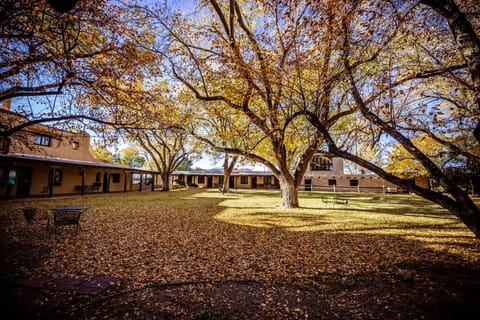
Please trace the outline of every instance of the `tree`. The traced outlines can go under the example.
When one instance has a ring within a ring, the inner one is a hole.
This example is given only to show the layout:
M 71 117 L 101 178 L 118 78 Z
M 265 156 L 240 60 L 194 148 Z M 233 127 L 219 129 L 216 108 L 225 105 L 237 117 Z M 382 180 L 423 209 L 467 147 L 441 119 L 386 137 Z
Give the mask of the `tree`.
M 129 147 L 122 149 L 118 158 L 117 162 L 121 164 L 127 165 L 131 167 L 139 168 L 143 168 L 147 160 L 144 156 L 141 155 L 141 151 L 140 149 L 133 146 L 129 146 Z
M 188 171 L 192 169 L 193 162 L 190 157 L 188 157 L 182 161 L 176 168 L 176 170 L 181 171 Z
M 103 146 L 97 143 L 94 143 L 92 146 L 93 152 L 95 156 L 96 159 L 102 160 L 108 162 L 112 162 L 113 160 L 113 154 L 109 151 Z
M 220 146 L 227 153 L 240 155 L 249 160 L 264 164 L 278 178 L 282 194 L 282 207 L 298 207 L 298 190 L 308 163 L 321 144 L 322 134 L 313 129 L 309 123 L 295 115 L 297 111 L 332 98 L 334 86 L 338 80 L 329 76 L 331 69 L 329 59 L 336 54 L 331 48 L 334 38 L 326 36 L 325 50 L 320 50 L 309 36 L 310 27 L 307 22 L 311 13 L 309 1 L 298 2 L 298 7 L 279 1 L 268 1 L 251 3 L 233 0 L 223 4 L 214 0 L 204 2 L 201 12 L 203 19 L 183 17 L 179 14 L 165 16 L 162 11 L 146 10 L 164 29 L 157 33 L 168 32 L 169 48 L 157 46 L 151 51 L 158 52 L 169 61 L 173 76 L 191 90 L 197 99 L 208 105 L 214 104 L 235 112 L 239 112 L 250 125 L 252 134 L 255 138 L 253 149 L 243 149 Z M 330 29 L 326 33 L 335 31 Z M 319 67 L 323 63 L 324 68 Z
M 93 104 L 85 105 L 86 93 L 100 97 L 107 91 L 111 93 L 122 89 L 105 81 L 114 77 L 122 79 L 125 74 L 132 75 L 132 69 L 141 70 L 142 64 L 150 60 L 138 58 L 143 56 L 136 53 L 138 48 L 128 41 L 127 35 L 135 32 L 126 22 L 129 14 L 123 7 L 112 2 L 83 0 L 79 2 L 73 7 L 74 1 L 64 1 L 54 9 L 44 1 L 21 1 L 1 0 L 0 23 L 1 32 L 0 37 L 0 102 L 12 99 L 39 105 L 51 97 L 53 101 L 48 111 L 24 107 L 19 111 L 25 116 L 24 121 L 13 126 L 9 124 L 0 133 L 3 141 L 8 145 L 9 136 L 32 125 L 49 122 L 57 123 L 74 120 L 86 120 L 87 124 L 93 121 L 102 125 L 123 126 L 133 126 L 133 123 L 117 114 L 115 108 L 104 110 Z M 54 102 L 69 95 L 78 99 L 68 104 L 61 104 Z M 56 6 L 59 1 L 48 1 Z M 71 125 L 79 125 L 78 121 Z
M 112 7 L 106 8 L 105 1 L 83 1 L 77 5 L 75 9 L 68 13 L 59 13 L 55 11 L 44 1 L 36 2 L 23 0 L 19 1 L 2 0 L 3 9 L 1 23 L 2 31 L 0 39 L 2 43 L 0 54 L 2 58 L 0 78 L 1 84 L 0 101 L 17 97 L 60 95 L 67 86 L 88 85 L 92 84 L 92 79 L 86 77 L 90 71 L 85 63 L 92 58 L 109 54 L 115 51 L 115 33 L 114 28 L 118 26 L 115 16 L 119 12 Z M 93 6 L 97 10 L 90 10 Z
M 197 139 L 205 145 L 223 156 L 223 182 L 221 188 L 222 193 L 228 193 L 230 189 L 230 177 L 240 156 L 236 153 L 231 154 L 225 149 L 246 150 L 255 148 L 254 144 L 256 140 L 251 134 L 250 125 L 242 114 L 233 110 L 224 109 L 222 105 L 212 104 L 214 105 L 205 105 L 197 110 L 195 118 L 189 128 L 189 132 Z M 199 107 L 199 103 L 191 99 L 190 100 L 195 106 Z
M 221 189 L 222 193 L 222 194 L 229 193 L 230 191 L 230 177 L 232 173 L 239 158 L 240 157 L 236 154 L 232 155 L 230 161 L 230 156 L 226 151 L 224 155 L 223 170 L 223 184 Z
M 67 12 L 73 9 L 76 4 L 77 0 L 47 0 L 48 3 L 57 11 L 62 13 Z
M 466 108 L 460 108 L 450 99 L 447 109 L 443 103 L 435 107 L 428 99 L 432 97 L 423 93 L 433 89 L 441 91 L 444 98 L 451 96 L 458 87 L 476 89 L 469 81 L 461 55 L 457 55 L 441 21 L 429 11 L 417 6 L 407 8 L 391 2 L 386 2 L 372 6 L 368 1 L 351 3 L 350 8 L 342 17 L 339 23 L 339 33 L 343 41 L 339 54 L 347 83 L 347 101 L 352 111 L 352 115 L 359 118 L 370 127 L 373 135 L 377 137 L 373 142 L 383 139 L 392 139 L 401 145 L 408 153 L 446 193 L 437 192 L 417 185 L 411 180 L 387 172 L 377 164 L 353 153 L 351 149 L 345 147 L 344 138 L 335 131 L 336 126 L 327 127 L 324 121 L 313 112 L 307 111 L 305 113 L 311 122 L 324 136 L 330 152 L 365 167 L 385 179 L 410 190 L 446 208 L 456 215 L 480 239 L 480 213 L 478 208 L 469 197 L 439 166 L 424 150 L 414 143 L 414 139 L 419 133 L 432 132 L 435 137 L 448 136 L 443 141 L 455 142 L 459 132 L 455 126 L 445 120 L 451 115 L 455 115 L 472 128 L 477 118 L 468 118 L 472 105 L 476 105 L 476 92 L 469 92 Z M 425 25 L 435 26 L 437 33 L 424 36 Z M 427 116 L 418 115 L 418 102 Z M 441 146 L 454 154 L 455 150 L 447 144 Z M 360 23 L 370 16 L 368 25 Z
M 132 131 L 128 133 L 150 156 L 155 166 L 155 169 L 159 171 L 162 178 L 162 191 L 168 191 L 170 187 L 169 184 L 171 175 L 178 166 L 186 161 L 191 154 L 195 151 L 194 144 L 190 141 L 189 136 L 184 130 L 177 128 L 162 128 L 164 129 L 145 131 Z
M 385 170 L 399 177 L 409 179 L 413 179 L 421 177 L 428 177 L 428 172 L 417 159 L 410 154 L 401 144 L 396 144 L 393 148 L 390 154 L 390 162 L 388 166 L 386 166 Z M 448 149 L 427 135 L 420 135 L 411 139 L 411 142 L 438 166 L 443 169 L 451 162 L 455 161 L 451 156 Z
M 450 30 L 455 42 L 456 46 L 467 66 L 472 78 L 472 85 L 475 96 L 475 103 L 477 108 L 477 112 L 480 113 L 480 40 L 477 32 L 465 13 L 459 7 L 454 0 L 423 0 L 420 2 L 435 10 L 438 14 L 447 19 Z M 479 143 L 480 141 L 480 120 L 477 120 L 477 124 L 473 133 Z M 467 1 L 467 9 L 474 9 L 475 1 L 471 2 Z

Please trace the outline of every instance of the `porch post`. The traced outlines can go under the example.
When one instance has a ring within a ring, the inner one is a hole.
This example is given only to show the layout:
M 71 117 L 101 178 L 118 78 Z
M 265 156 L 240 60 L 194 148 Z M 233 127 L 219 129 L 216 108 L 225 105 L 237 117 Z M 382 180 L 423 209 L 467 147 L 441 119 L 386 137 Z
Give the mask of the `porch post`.
M 17 179 L 17 169 L 14 164 L 8 170 L 8 180 L 6 188 L 5 200 L 8 200 L 10 197 L 12 189 L 12 186 L 16 183 Z
M 143 173 L 140 173 L 140 177 L 139 192 L 143 191 L 142 190 L 143 178 Z
M 85 170 L 86 172 L 85 168 L 81 168 L 81 196 L 84 196 L 85 186 Z
M 52 197 L 53 193 L 54 180 L 55 178 L 56 173 L 56 169 L 55 167 L 51 167 L 49 171 L 49 175 L 48 179 L 49 181 L 48 186 L 49 188 L 48 193 L 48 197 Z M 50 174 L 51 172 L 51 176 Z
M 110 176 L 109 169 L 106 169 L 104 173 L 104 180 L 103 193 L 109 193 Z

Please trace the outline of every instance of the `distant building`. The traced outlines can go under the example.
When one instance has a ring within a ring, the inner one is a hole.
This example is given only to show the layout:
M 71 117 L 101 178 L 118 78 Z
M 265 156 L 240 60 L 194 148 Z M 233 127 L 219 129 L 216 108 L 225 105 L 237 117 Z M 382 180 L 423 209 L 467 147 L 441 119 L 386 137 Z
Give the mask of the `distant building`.
M 304 176 L 303 182 L 300 186 L 300 190 L 313 191 L 366 192 L 396 193 L 404 191 L 394 184 L 387 181 L 374 174 L 344 174 L 344 160 L 324 152 L 318 152 L 313 158 Z M 279 189 L 279 180 L 269 171 L 234 171 L 231 176 L 229 182 L 230 188 L 241 189 Z M 209 188 L 217 188 L 223 185 L 223 172 L 214 170 L 209 170 L 205 171 L 177 171 L 173 173 L 172 180 L 174 185 L 181 181 L 181 184 Z
M 153 190 L 162 184 L 160 173 L 106 162 L 95 159 L 90 144 L 90 135 L 85 132 L 70 132 L 44 125 L 36 124 L 23 129 L 6 138 L 0 139 L 0 198 L 86 194 Z M 306 171 L 300 189 L 308 191 L 372 192 L 392 193 L 406 191 L 374 174 L 344 174 L 344 160 L 324 152 L 318 152 L 313 158 Z M 229 177 L 229 186 L 233 189 L 279 189 L 279 180 L 269 171 L 236 170 Z M 215 170 L 205 171 L 174 171 L 169 182 L 172 187 L 183 185 L 207 188 L 218 188 L 223 185 L 223 171 Z M 26 117 L 9 110 L 9 103 L 5 103 L 0 110 L 0 130 L 5 130 L 26 122 Z M 426 181 L 424 186 L 428 188 L 428 181 Z
M 302 188 L 309 191 L 330 191 L 353 192 L 370 192 L 393 193 L 402 192 L 403 190 L 399 189 L 397 185 L 389 182 L 374 174 L 345 174 L 344 169 L 344 159 L 335 157 L 325 152 L 318 152 L 313 158 L 308 167 L 305 173 Z
M 278 179 L 269 171 L 233 171 L 229 179 L 229 187 L 235 189 L 279 189 L 279 184 Z M 223 172 L 212 170 L 210 171 L 175 171 L 172 175 L 172 181 L 173 185 L 183 185 L 210 188 L 218 188 L 223 186 L 224 177 Z

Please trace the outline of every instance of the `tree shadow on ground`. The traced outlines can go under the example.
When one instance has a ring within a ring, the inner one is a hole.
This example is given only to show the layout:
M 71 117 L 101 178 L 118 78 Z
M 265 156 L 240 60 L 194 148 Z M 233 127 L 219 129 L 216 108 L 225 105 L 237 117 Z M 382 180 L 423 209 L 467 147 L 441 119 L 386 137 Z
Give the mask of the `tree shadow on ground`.
M 254 219 L 264 218 L 269 227 L 256 227 L 217 220 L 218 215 L 227 208 L 222 205 L 223 195 L 209 195 L 209 199 L 185 204 L 185 199 L 201 195 L 199 191 L 178 195 L 176 200 L 155 201 L 142 194 L 129 210 L 150 202 L 149 207 L 132 212 L 118 212 L 122 207 L 99 207 L 89 213 L 82 232 L 74 238 L 66 232 L 56 240 L 45 242 L 47 249 L 27 245 L 39 230 L 23 225 L 9 224 L 1 228 L 8 236 L 2 256 L 8 263 L 5 273 L 34 274 L 52 252 L 49 248 L 60 251 L 87 243 L 101 244 L 107 247 L 100 253 L 88 252 L 79 258 L 82 268 L 87 268 L 86 258 L 90 258 L 99 272 L 108 274 L 112 269 L 103 268 L 101 259 L 106 258 L 110 264 L 118 263 L 120 254 L 127 250 L 123 258 L 136 257 L 125 262 L 125 269 L 150 274 L 152 280 L 140 286 L 127 276 L 122 280 L 124 284 L 100 295 L 88 296 L 72 291 L 52 291 L 45 287 L 28 287 L 8 276 L 0 294 L 4 304 L 1 308 L 9 319 L 22 317 L 76 319 L 80 318 L 193 319 L 301 319 L 398 319 L 469 319 L 469 314 L 478 315 L 480 295 L 479 243 L 473 238 L 446 234 L 442 241 L 451 240 L 449 244 L 433 250 L 427 242 L 410 238 L 395 232 L 380 234 L 390 230 L 381 225 L 355 230 L 333 225 L 331 219 L 343 214 L 341 210 L 310 209 L 298 214 L 283 212 L 262 212 L 255 207 L 251 213 Z M 153 250 L 141 251 L 141 246 L 127 242 L 119 246 L 115 238 L 126 228 L 142 241 L 152 236 Z M 332 224 L 330 230 L 299 231 L 279 224 L 277 219 L 287 219 L 297 217 L 300 226 Z M 75 260 L 82 252 L 66 252 L 72 254 L 57 261 L 60 266 Z M 163 281 L 152 279 L 167 268 L 175 274 Z M 164 206 L 175 203 L 179 205 L 174 211 Z M 415 226 L 407 225 L 397 229 L 408 228 L 416 232 Z M 31 263 L 18 255 L 30 255 Z M 31 311 L 25 309 L 31 301 L 34 305 Z M 228 207 L 235 213 L 243 208 Z M 159 251 L 156 260 L 148 260 Z M 438 234 L 428 235 L 433 241 Z M 105 253 L 116 251 L 110 258 Z M 202 205 L 212 206 L 203 211 Z

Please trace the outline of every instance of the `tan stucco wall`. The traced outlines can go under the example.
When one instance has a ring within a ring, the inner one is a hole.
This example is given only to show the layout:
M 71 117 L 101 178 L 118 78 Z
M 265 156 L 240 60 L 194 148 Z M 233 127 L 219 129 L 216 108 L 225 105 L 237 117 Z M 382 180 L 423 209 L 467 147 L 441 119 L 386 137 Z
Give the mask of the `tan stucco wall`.
M 63 177 L 60 185 L 53 185 L 53 191 L 52 195 L 71 194 L 81 194 L 82 177 L 81 174 L 82 168 L 78 166 L 70 165 L 59 166 L 55 166 L 55 168 L 62 171 Z M 15 167 L 18 173 L 23 168 L 31 168 L 32 172 L 29 191 L 29 196 L 47 196 L 49 192 L 49 171 L 51 167 L 46 164 L 36 163 L 31 163 Z M 109 169 L 109 181 L 108 192 L 118 192 L 139 190 L 139 184 L 131 184 L 131 173 L 118 169 Z M 84 186 L 86 186 L 85 193 L 89 194 L 94 193 L 103 193 L 104 169 L 98 168 L 87 168 L 85 172 Z M 15 184 L 10 186 L 10 196 L 15 197 L 17 193 L 18 179 Z M 6 195 L 7 184 L 3 182 L 0 186 L 0 195 Z M 100 186 L 96 188 L 93 187 L 93 183 L 96 182 L 97 173 L 100 173 Z M 113 183 L 113 174 L 119 174 L 119 182 Z M 151 185 L 142 184 L 142 190 L 151 190 Z M 125 184 L 125 175 L 127 178 Z
M 372 174 L 358 175 L 339 175 L 331 173 L 333 174 L 313 175 L 305 175 L 301 188 L 302 189 L 309 188 L 305 184 L 306 179 L 311 179 L 311 190 L 316 191 L 340 191 L 363 192 L 399 192 L 402 190 L 394 184 L 384 180 L 377 176 Z M 351 180 L 358 180 L 358 186 L 351 186 Z M 336 180 L 336 185 L 334 186 L 329 184 L 329 180 Z
M 36 124 L 25 128 L 25 129 L 10 136 L 10 142 L 9 153 L 26 153 L 36 155 L 55 157 L 87 161 L 97 161 L 93 154 L 90 145 L 90 135 L 85 132 L 69 132 L 45 125 Z M 10 128 L 22 123 L 28 122 L 26 118 L 16 113 L 0 110 L 0 125 L 4 127 Z M 34 137 L 38 134 L 50 137 L 50 146 L 34 145 Z M 79 147 L 75 150 L 74 145 Z

